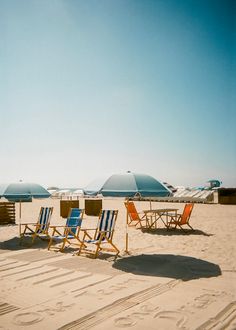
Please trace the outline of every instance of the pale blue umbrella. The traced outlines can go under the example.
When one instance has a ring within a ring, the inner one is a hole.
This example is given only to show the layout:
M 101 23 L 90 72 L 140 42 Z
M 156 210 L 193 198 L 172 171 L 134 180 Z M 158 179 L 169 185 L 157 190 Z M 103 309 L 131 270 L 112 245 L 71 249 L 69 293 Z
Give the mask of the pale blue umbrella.
M 50 197 L 50 193 L 44 188 L 40 185 L 35 183 L 27 183 L 23 182 L 19 181 L 21 182 L 6 184 L 0 184 L 0 197 L 3 197 L 10 201 L 16 202 L 20 202 L 19 216 L 19 220 L 21 220 L 21 206 L 21 202 L 27 202 L 32 201 L 32 198 L 46 198 Z
M 99 193 L 106 197 L 123 197 L 130 198 L 138 196 L 139 197 L 164 197 L 173 195 L 172 191 L 166 186 L 162 183 L 151 176 L 144 174 L 133 173 L 129 171 L 121 174 L 114 174 L 107 179 L 102 185 L 100 180 L 91 184 L 84 189 L 84 193 L 90 195 L 96 195 Z M 128 226 L 126 222 L 126 251 L 128 254 Z M 151 200 L 150 202 L 150 208 L 151 206 Z
M 101 180 L 94 182 L 88 186 L 84 190 L 85 194 L 91 195 L 95 195 L 100 193 L 104 196 L 117 197 L 133 197 L 137 196 L 144 197 L 164 197 L 172 195 L 172 191 L 166 186 L 162 183 L 151 176 L 144 174 L 133 173 L 129 171 L 121 174 L 115 174 L 111 175 L 108 179 L 103 181 L 103 185 Z

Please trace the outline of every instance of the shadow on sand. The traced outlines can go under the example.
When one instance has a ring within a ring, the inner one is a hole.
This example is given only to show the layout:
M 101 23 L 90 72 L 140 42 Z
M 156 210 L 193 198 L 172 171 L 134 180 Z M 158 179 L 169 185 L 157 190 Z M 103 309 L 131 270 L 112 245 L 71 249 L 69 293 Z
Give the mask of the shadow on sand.
M 181 229 L 171 229 L 167 230 L 166 228 L 159 228 L 155 229 L 142 229 L 142 232 L 154 235 L 172 236 L 181 235 L 198 235 L 209 236 L 213 236 L 213 234 L 211 234 L 204 232 L 200 230 L 196 230 L 186 229 L 184 231 Z
M 202 278 L 207 278 L 219 276 L 221 275 L 220 267 L 216 264 L 210 262 L 195 258 L 186 256 L 167 254 L 158 254 L 150 255 L 142 254 L 142 255 L 126 257 L 118 260 L 114 262 L 113 267 L 122 271 L 139 275 L 151 276 L 166 277 L 170 278 L 179 279 L 185 281 Z
M 20 239 L 19 237 L 15 237 L 8 240 L 1 242 L 0 243 L 0 249 L 3 250 L 7 250 L 11 251 L 28 249 L 30 248 L 32 249 L 47 248 L 48 244 L 48 240 L 43 240 L 36 238 L 34 243 L 32 246 L 31 242 L 31 238 L 26 238 L 23 242 L 23 244 L 20 244 Z
M 21 243 L 20 245 L 20 241 L 19 237 L 15 237 L 6 241 L 0 242 L 0 253 L 4 254 L 4 252 L 12 251 L 29 250 L 33 249 L 38 250 L 44 250 L 50 252 L 53 256 L 54 252 L 57 252 L 59 256 L 60 253 L 69 254 L 74 254 L 78 251 L 78 247 L 68 246 L 69 247 L 66 246 L 62 253 L 52 245 L 52 248 L 48 251 L 48 239 L 44 239 L 44 240 L 37 238 L 35 240 L 33 246 L 31 243 L 31 239 L 29 238 L 25 238 L 22 245 Z M 101 260 L 114 261 L 114 258 L 115 260 L 114 254 L 105 253 L 101 253 L 97 258 L 97 260 Z M 87 255 L 87 260 L 91 259 L 93 260 L 95 259 L 91 256 Z

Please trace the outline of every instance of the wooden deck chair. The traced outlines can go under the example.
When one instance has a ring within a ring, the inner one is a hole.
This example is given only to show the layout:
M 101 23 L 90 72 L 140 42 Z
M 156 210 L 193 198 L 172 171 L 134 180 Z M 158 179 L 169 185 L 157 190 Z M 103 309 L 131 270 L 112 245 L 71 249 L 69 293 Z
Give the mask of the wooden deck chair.
M 178 227 L 179 227 L 184 231 L 185 231 L 183 227 L 182 226 L 186 225 L 192 229 L 193 230 L 194 230 L 189 223 L 190 218 L 193 208 L 194 204 L 192 203 L 188 203 L 187 205 L 186 203 L 182 214 L 173 215 L 169 215 L 168 218 L 169 218 L 167 221 L 167 229 L 171 229 L 169 228 L 175 229 Z
M 117 248 L 112 241 L 114 232 L 115 225 L 118 213 L 118 210 L 101 210 L 98 221 L 97 228 L 95 229 L 80 229 L 85 232 L 82 241 L 79 251 L 75 254 L 79 255 L 82 253 L 89 254 L 95 258 L 97 257 L 100 251 L 115 252 L 117 257 L 120 251 Z M 89 231 L 95 231 L 94 236 L 90 235 Z M 91 249 L 87 247 L 90 245 Z
M 32 239 L 31 243 L 32 245 L 36 237 L 42 238 L 49 238 L 48 233 L 48 231 L 50 223 L 51 216 L 53 211 L 53 207 L 41 207 L 37 223 L 34 223 L 20 224 L 20 243 L 22 243 L 23 239 L 26 237 L 31 237 Z M 23 231 L 21 231 L 21 226 L 25 226 L 24 227 Z
M 141 226 L 138 228 L 143 228 L 144 226 L 144 225 L 141 223 L 145 221 L 145 227 L 147 226 L 147 221 L 145 217 L 145 215 L 139 216 L 143 213 L 138 213 L 134 203 L 133 201 L 125 201 L 124 203 L 127 210 L 128 216 L 127 222 L 128 226 Z
M 82 242 L 79 238 L 79 233 L 84 213 L 84 209 L 75 208 L 71 208 L 65 226 L 49 226 L 52 230 L 52 234 L 50 236 L 50 240 L 48 246 L 48 250 L 49 250 L 53 247 L 54 250 L 58 250 L 62 252 L 67 244 L 70 245 L 76 245 L 80 246 Z M 57 243 L 61 243 L 61 246 L 58 247 Z M 57 245 L 53 245 L 54 242 Z

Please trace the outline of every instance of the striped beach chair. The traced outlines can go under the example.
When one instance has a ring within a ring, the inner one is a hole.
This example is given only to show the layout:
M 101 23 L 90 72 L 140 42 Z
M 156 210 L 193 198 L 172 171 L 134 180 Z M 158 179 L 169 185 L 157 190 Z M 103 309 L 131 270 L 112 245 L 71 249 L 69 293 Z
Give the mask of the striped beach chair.
M 23 242 L 24 238 L 29 237 L 33 238 L 32 239 L 31 243 L 33 244 L 34 241 L 36 237 L 38 237 L 42 239 L 44 238 L 48 238 L 48 231 L 53 210 L 53 207 L 41 207 L 37 223 L 30 223 L 20 224 L 20 242 L 21 244 Z M 23 231 L 21 231 L 21 226 L 25 226 L 24 227 Z
M 84 209 L 75 208 L 71 208 L 70 211 L 68 219 L 67 217 L 66 225 L 64 226 L 49 226 L 52 230 L 52 234 L 50 236 L 50 240 L 48 246 L 48 251 L 52 248 L 55 250 L 63 251 L 66 245 L 76 245 L 80 247 L 81 243 L 82 243 L 80 239 L 79 238 L 79 233 L 81 226 L 84 213 Z M 58 244 L 61 243 L 60 247 Z
M 97 258 L 99 252 L 103 251 L 108 252 L 114 252 L 117 257 L 120 252 L 113 242 L 113 236 L 116 222 L 118 214 L 118 210 L 101 210 L 98 221 L 96 229 L 81 229 L 84 233 L 83 239 L 79 251 L 75 254 L 80 255 L 81 253 L 90 254 L 92 257 Z M 95 231 L 93 236 L 88 232 Z

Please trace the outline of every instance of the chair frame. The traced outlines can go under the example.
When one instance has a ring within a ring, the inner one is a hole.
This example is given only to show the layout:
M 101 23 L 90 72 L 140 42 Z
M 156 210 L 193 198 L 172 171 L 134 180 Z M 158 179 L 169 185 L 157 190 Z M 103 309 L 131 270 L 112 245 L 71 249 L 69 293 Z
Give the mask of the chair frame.
M 175 229 L 178 227 L 185 232 L 187 231 L 181 226 L 186 225 L 192 230 L 194 230 L 194 229 L 189 223 L 189 222 L 192 212 L 194 205 L 194 203 L 187 203 L 184 208 L 182 214 L 171 215 L 167 216 L 171 218 L 167 222 L 167 229 Z
M 36 237 L 38 237 L 41 239 L 49 238 L 49 234 L 48 232 L 51 218 L 53 210 L 53 207 L 41 207 L 40 210 L 37 223 L 26 223 L 20 224 L 20 244 L 22 243 L 24 238 L 30 235 L 32 239 L 31 244 L 35 243 L 34 242 Z M 45 209 L 48 209 L 48 213 L 46 221 L 46 223 L 41 223 L 42 219 L 43 213 Z M 25 227 L 22 233 L 21 231 L 21 226 L 25 226 Z M 34 228 L 31 227 L 33 226 Z
M 131 227 L 135 227 L 139 226 L 139 228 L 147 228 L 148 226 L 148 224 L 145 213 L 141 218 L 140 215 L 143 212 L 137 212 L 136 206 L 135 205 L 133 201 L 126 201 L 124 202 L 127 212 L 127 225 Z M 142 221 L 145 221 L 145 227 L 142 223 Z
M 79 250 L 76 254 L 76 255 L 80 255 L 83 253 L 88 254 L 95 259 L 96 258 L 98 257 L 99 252 L 103 251 L 108 252 L 114 252 L 116 253 L 115 258 L 119 255 L 120 251 L 113 242 L 113 238 L 114 230 L 118 214 L 118 210 L 101 210 L 98 221 L 97 228 L 85 229 L 81 229 L 84 233 L 81 245 Z M 101 225 L 101 221 L 106 221 L 106 219 L 104 213 L 106 214 L 108 212 L 114 212 L 112 221 L 113 221 L 111 230 L 99 230 L 99 226 Z M 88 246 L 89 244 L 96 245 L 95 250 L 89 249 Z M 101 246 L 104 244 L 107 244 L 111 246 L 110 248 Z M 88 232 L 93 231 L 94 231 L 94 235 L 93 236 Z M 99 237 L 98 239 L 96 238 Z
M 70 218 L 71 219 L 78 218 L 75 216 L 70 217 L 73 211 L 73 210 L 77 209 L 81 211 L 79 218 L 79 219 L 83 220 L 84 213 L 84 209 L 75 208 L 71 208 L 70 211 L 70 215 L 67 219 L 66 225 L 49 226 L 52 230 L 52 235 L 51 233 L 50 238 L 48 246 L 48 250 L 52 249 L 58 251 L 63 252 L 66 246 L 67 242 L 68 246 L 72 245 L 79 246 L 79 248 L 82 243 L 82 242 L 79 237 L 79 235 L 81 227 L 81 222 L 79 225 L 73 226 L 69 225 Z M 53 245 L 53 241 L 61 240 L 62 242 L 61 246 L 59 248 L 55 245 Z M 75 240 L 77 242 L 76 243 L 71 241 L 71 240 Z

